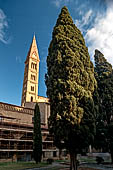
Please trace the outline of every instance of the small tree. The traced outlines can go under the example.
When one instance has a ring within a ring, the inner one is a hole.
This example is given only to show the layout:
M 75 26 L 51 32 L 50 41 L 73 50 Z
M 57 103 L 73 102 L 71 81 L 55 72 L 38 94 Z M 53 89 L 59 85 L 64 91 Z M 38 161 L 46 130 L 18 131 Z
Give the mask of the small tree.
M 42 138 L 41 129 L 41 125 L 40 112 L 38 104 L 36 102 L 34 113 L 34 127 L 33 131 L 34 129 L 33 138 L 33 149 L 34 159 L 36 162 L 37 163 L 41 162 L 42 152 Z
M 50 44 L 47 59 L 47 67 L 48 69 L 46 77 L 47 93 L 50 100 L 51 114 L 49 120 L 49 130 L 54 136 L 54 141 L 57 147 L 61 148 L 65 147 L 70 153 L 71 165 L 70 169 L 75 170 L 77 163 L 77 154 L 81 152 L 84 149 L 88 148 L 89 144 L 92 142 L 95 130 L 94 107 L 93 98 L 94 86 L 96 85 L 96 81 L 94 77 L 94 68 L 89 56 L 87 47 L 85 46 L 85 42 L 83 37 L 80 31 L 74 24 L 70 15 L 67 8 L 63 7 L 55 25 L 52 36 L 52 40 Z

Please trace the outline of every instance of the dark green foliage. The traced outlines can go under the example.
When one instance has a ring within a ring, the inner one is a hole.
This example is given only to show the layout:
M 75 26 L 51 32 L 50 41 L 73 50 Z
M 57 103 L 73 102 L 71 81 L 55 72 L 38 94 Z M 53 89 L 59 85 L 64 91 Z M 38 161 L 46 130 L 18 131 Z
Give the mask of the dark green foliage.
M 110 149 L 112 164 L 113 162 L 113 119 L 110 124 L 108 126 L 108 134 L 107 135 L 108 141 L 109 151 Z
M 96 50 L 95 51 L 95 56 L 94 54 L 95 62 L 95 76 L 97 81 L 98 87 L 97 92 L 98 90 L 98 97 L 99 113 L 97 116 L 97 130 L 95 138 L 95 147 L 101 149 L 103 149 L 104 152 L 110 150 L 111 154 L 111 156 L 113 156 L 112 141 L 113 136 L 111 132 L 112 126 L 113 126 L 112 122 L 113 112 L 112 113 L 113 107 L 113 72 L 111 64 L 107 62 L 107 61 L 104 57 L 104 56 L 100 51 Z M 113 158 L 112 159 L 113 161 Z
M 94 58 L 95 60 L 95 72 L 97 76 L 96 75 L 96 79 L 98 80 L 98 84 L 100 79 L 101 80 L 105 77 L 109 76 L 109 75 L 112 71 L 112 65 L 109 63 L 107 61 L 104 56 L 100 51 L 96 49 L 95 52 Z
M 55 161 L 51 158 L 48 158 L 47 161 L 48 164 L 52 164 L 53 161 Z
M 46 77 L 47 95 L 50 99 L 51 111 L 51 115 L 49 119 L 49 129 L 52 134 L 54 134 L 54 140 L 56 145 L 61 149 L 61 146 L 67 148 L 71 154 L 76 154 L 82 151 L 82 149 L 87 147 L 92 142 L 95 130 L 94 113 L 94 105 L 92 97 L 96 83 L 94 76 L 94 68 L 89 56 L 87 47 L 85 46 L 85 42 L 83 37 L 81 33 L 78 29 L 74 24 L 70 15 L 67 8 L 63 7 L 55 25 L 52 36 L 52 40 L 49 47 L 47 59 L 47 73 Z
M 108 63 L 106 59 L 105 59 L 103 54 L 97 50 L 95 50 L 95 56 L 94 54 L 95 62 L 95 77 L 97 81 L 98 87 L 99 103 L 99 113 L 100 111 L 101 115 L 99 115 L 104 122 L 106 120 L 108 124 L 110 123 L 110 119 L 112 114 L 113 106 L 113 75 L 112 68 L 111 64 Z
M 37 163 L 41 162 L 42 152 L 42 140 L 41 129 L 41 125 L 40 112 L 38 104 L 36 102 L 34 113 L 34 127 L 33 131 L 34 129 L 33 138 L 33 149 L 34 159 L 36 162 Z
M 95 77 L 97 81 L 98 86 L 99 102 L 100 107 L 99 110 L 101 114 L 102 112 L 101 117 L 102 118 L 100 119 L 105 120 L 109 123 L 110 122 L 110 118 L 112 114 L 113 104 L 112 100 L 113 98 L 113 76 L 111 63 L 110 65 L 104 57 L 104 56 L 100 51 L 96 50 L 95 50 L 95 56 L 94 54 L 95 62 Z
M 94 146 L 96 149 L 99 149 L 103 151 L 104 152 L 108 152 L 108 142 L 107 138 L 108 132 L 108 127 L 106 123 L 106 121 L 105 123 L 102 119 L 98 120 L 100 119 L 98 118 L 96 126 L 96 132 Z
M 97 155 L 96 160 L 97 164 L 101 164 L 104 163 L 104 159 L 102 157 L 98 156 Z

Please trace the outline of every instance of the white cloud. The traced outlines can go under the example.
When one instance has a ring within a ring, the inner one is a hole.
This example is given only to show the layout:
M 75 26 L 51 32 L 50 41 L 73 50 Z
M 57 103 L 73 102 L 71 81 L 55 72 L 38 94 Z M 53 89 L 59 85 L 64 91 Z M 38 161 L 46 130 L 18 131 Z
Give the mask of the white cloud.
M 88 47 L 89 52 L 92 59 L 93 59 L 94 54 L 96 48 L 97 49 L 101 51 L 109 62 L 113 65 L 113 0 L 105 0 L 104 3 L 104 4 L 100 10 L 99 5 L 98 3 L 97 8 L 98 9 L 93 9 L 93 5 L 92 7 L 90 3 L 89 5 L 89 1 L 86 1 L 85 3 L 81 3 L 80 5 L 78 0 L 74 1 L 75 0 L 54 0 L 52 1 L 56 7 L 60 7 L 62 5 L 67 4 L 73 1 L 77 7 L 76 10 L 77 13 L 78 11 L 79 18 L 82 18 L 78 20 L 75 20 L 75 23 L 80 30 L 81 30 L 84 35 L 86 43 Z M 107 5 L 106 8 L 102 8 L 106 6 L 104 5 Z M 79 5 L 77 6 L 77 4 L 79 4 Z M 87 13 L 86 11 L 87 9 Z
M 85 34 L 85 39 L 88 45 L 89 52 L 92 58 L 94 55 L 95 48 L 96 49 L 100 50 L 111 64 L 113 65 L 113 9 L 112 11 L 113 7 L 113 4 L 109 3 L 107 5 L 107 9 L 105 14 L 104 16 L 99 14 L 98 13 L 92 28 L 88 30 L 87 31 L 86 36 Z
M 93 11 L 91 9 L 84 15 L 83 16 L 81 20 L 75 20 L 75 24 L 82 32 L 86 31 L 84 29 L 84 26 L 88 25 L 91 19 L 91 18 Z M 83 13 L 82 11 L 81 13 L 81 9 L 79 13 L 81 16 Z
M 73 0 L 52 0 L 52 2 L 58 9 L 62 4 L 66 4 L 65 5 L 69 3 L 69 2 Z
M 2 9 L 0 9 L 0 41 L 1 41 L 6 44 L 9 42 L 6 38 L 5 31 L 6 28 L 7 30 L 8 26 L 7 18 Z
M 83 16 L 83 24 L 86 25 L 89 21 L 92 14 L 92 10 L 91 9 L 85 14 L 87 15 Z

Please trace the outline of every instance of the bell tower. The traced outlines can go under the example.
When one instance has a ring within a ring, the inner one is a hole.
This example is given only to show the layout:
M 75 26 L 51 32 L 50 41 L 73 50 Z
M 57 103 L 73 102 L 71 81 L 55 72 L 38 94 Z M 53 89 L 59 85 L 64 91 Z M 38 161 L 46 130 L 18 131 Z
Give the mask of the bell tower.
M 34 35 L 29 51 L 25 62 L 24 79 L 23 83 L 22 98 L 21 102 L 21 106 L 25 106 L 25 103 L 28 102 L 35 102 L 37 101 L 38 91 L 38 85 L 39 69 L 39 61 L 40 63 L 39 56 L 37 46 L 35 35 Z

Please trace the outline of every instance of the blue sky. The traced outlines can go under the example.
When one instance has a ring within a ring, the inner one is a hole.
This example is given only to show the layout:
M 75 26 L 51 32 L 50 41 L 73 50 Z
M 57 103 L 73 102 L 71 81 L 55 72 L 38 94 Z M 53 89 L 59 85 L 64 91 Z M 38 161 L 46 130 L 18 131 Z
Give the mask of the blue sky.
M 0 65 L 0 101 L 12 104 L 20 105 L 21 101 L 22 88 L 24 73 L 24 62 L 26 58 L 34 33 L 35 33 L 37 41 L 40 58 L 40 64 L 39 87 L 39 96 L 46 96 L 46 89 L 45 85 L 44 80 L 46 69 L 46 57 L 48 53 L 48 49 L 50 41 L 51 41 L 52 31 L 62 7 L 65 5 L 67 6 L 72 17 L 74 22 L 83 34 L 87 44 L 92 61 L 93 59 L 94 51 L 96 47 L 104 53 L 109 62 L 113 63 L 113 52 L 112 48 L 113 44 L 113 10 L 112 0 L 65 0 L 0 0 L 0 56 L 1 60 Z

